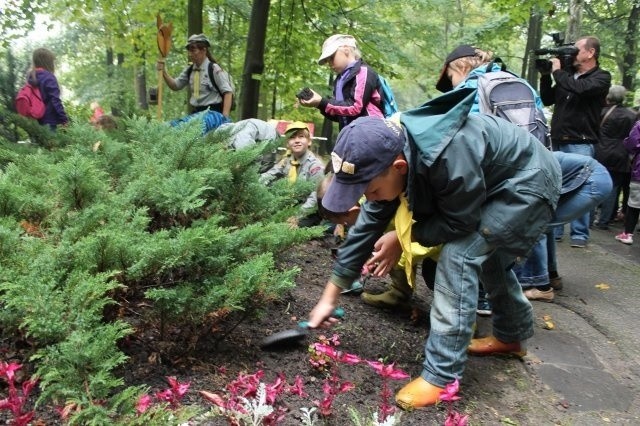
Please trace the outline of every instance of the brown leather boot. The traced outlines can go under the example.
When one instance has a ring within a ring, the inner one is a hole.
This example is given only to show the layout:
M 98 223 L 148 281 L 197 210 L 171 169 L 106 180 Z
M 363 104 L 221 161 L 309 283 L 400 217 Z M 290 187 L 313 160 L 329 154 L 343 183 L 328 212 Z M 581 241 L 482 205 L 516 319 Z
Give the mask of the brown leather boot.
M 505 343 L 500 341 L 494 336 L 490 336 L 477 339 L 472 339 L 468 349 L 468 354 L 475 356 L 500 355 L 515 356 L 521 358 L 527 354 L 526 350 L 520 342 Z

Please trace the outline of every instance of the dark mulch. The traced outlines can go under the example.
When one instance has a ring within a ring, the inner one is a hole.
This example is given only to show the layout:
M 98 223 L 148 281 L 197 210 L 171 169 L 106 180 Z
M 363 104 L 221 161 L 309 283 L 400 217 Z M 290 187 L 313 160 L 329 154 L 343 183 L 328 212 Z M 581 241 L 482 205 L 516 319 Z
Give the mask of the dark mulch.
M 127 385 L 146 384 L 154 392 L 167 388 L 166 376 L 174 376 L 181 382 L 191 382 L 191 388 L 182 403 L 211 407 L 196 391 L 223 392 L 225 386 L 241 372 L 252 374 L 259 370 L 265 371 L 264 382 L 272 382 L 278 373 L 283 373 L 290 383 L 297 374 L 303 377 L 308 397 L 303 399 L 291 396 L 284 399 L 289 411 L 283 425 L 300 425 L 300 407 L 314 407 L 313 401 L 321 399 L 323 376 L 311 368 L 307 346 L 323 333 L 340 335 L 341 350 L 368 359 L 394 363 L 413 377 L 419 376 L 422 366 L 424 342 L 429 330 L 428 317 L 431 293 L 419 278 L 414 310 L 407 312 L 389 312 L 364 305 L 358 296 L 344 295 L 340 301 L 347 314 L 341 323 L 329 331 L 312 331 L 305 344 L 279 351 L 264 351 L 259 348 L 263 338 L 279 331 L 292 328 L 306 317 L 319 298 L 330 272 L 332 261 L 329 240 L 315 240 L 281 254 L 282 267 L 301 267 L 295 289 L 281 301 L 267 307 L 267 314 L 259 320 L 241 320 L 238 315 L 231 315 L 217 325 L 217 329 L 206 333 L 168 328 L 165 339 L 160 339 L 157 329 L 140 322 L 134 335 L 122 345 L 130 359 L 123 371 Z M 469 358 L 461 386 L 462 400 L 455 403 L 455 409 L 470 415 L 471 424 L 554 424 L 561 418 L 561 413 L 549 402 L 548 391 L 542 386 L 526 363 L 516 359 L 489 358 Z M 354 424 L 350 416 L 350 408 L 357 410 L 361 418 L 369 419 L 379 405 L 381 380 L 369 366 L 341 366 L 341 377 L 354 383 L 355 389 L 336 397 L 333 416 L 321 424 L 336 425 Z M 448 409 L 442 405 L 403 414 L 400 425 L 442 425 Z M 43 424 L 59 424 L 51 407 L 41 407 L 36 414 Z M 382 291 L 386 285 L 386 280 L 371 279 L 366 285 L 370 291 Z M 490 326 L 487 319 L 479 319 L 479 334 L 484 334 Z M 391 382 L 394 392 L 408 381 Z M 206 424 L 228 424 L 223 418 Z

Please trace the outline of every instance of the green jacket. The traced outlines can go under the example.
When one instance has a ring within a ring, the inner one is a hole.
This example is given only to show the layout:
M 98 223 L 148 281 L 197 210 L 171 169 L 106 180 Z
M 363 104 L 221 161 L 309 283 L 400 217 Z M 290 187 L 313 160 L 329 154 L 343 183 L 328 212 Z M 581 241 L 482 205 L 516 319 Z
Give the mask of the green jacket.
M 548 223 L 557 204 L 562 180 L 559 164 L 548 150 L 527 132 L 497 117 L 481 114 L 468 114 L 475 98 L 475 89 L 453 90 L 415 109 L 402 113 L 400 120 L 406 130 L 407 138 L 404 153 L 409 163 L 406 191 L 415 222 L 412 228 L 413 240 L 424 246 L 433 246 L 455 240 L 474 232 L 480 232 L 489 243 L 517 255 L 525 255 Z M 398 200 L 390 202 L 366 202 L 358 219 L 338 253 L 338 259 L 334 267 L 332 281 L 341 286 L 348 286 L 370 254 L 374 243 L 382 234 L 398 205 Z

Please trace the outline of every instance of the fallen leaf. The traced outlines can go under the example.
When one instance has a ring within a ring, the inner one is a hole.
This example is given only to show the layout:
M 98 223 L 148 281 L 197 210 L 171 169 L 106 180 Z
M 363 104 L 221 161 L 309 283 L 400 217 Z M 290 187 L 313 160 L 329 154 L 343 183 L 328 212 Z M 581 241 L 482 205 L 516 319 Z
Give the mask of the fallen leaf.
M 606 290 L 610 289 L 610 286 L 608 284 L 604 283 L 600 283 L 596 285 L 595 286 L 595 287 L 601 290 Z
M 551 321 L 552 319 L 551 315 L 544 315 L 543 318 L 544 321 Z
M 553 330 L 555 327 L 554 323 L 550 321 L 545 321 L 543 327 L 545 329 L 549 330 Z

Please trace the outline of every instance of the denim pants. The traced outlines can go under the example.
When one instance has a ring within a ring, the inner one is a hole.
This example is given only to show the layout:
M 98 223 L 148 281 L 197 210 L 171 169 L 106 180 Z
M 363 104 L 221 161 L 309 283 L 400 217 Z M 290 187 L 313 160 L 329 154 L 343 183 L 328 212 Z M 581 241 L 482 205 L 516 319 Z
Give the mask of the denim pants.
M 427 381 L 435 386 L 444 387 L 462 375 L 467 357 L 467 349 L 472 337 L 472 328 L 475 321 L 479 281 L 483 282 L 493 310 L 493 334 L 500 340 L 506 342 L 522 341 L 533 336 L 533 319 L 531 306 L 523 294 L 520 286 L 511 268 L 516 256 L 502 249 L 490 246 L 483 236 L 478 233 L 472 233 L 466 237 L 444 244 L 437 266 L 435 280 L 434 295 L 430 316 L 431 328 L 425 347 L 425 359 L 421 376 Z
M 590 226 L 591 209 L 581 216 L 576 218 L 570 222 L 570 238 L 584 241 L 588 241 L 589 237 L 589 224 Z M 595 149 L 593 144 L 559 144 L 557 147 L 558 150 L 567 153 L 572 153 L 584 155 L 591 157 L 594 157 Z M 564 225 L 555 227 L 555 238 L 562 238 L 564 231 Z
M 523 288 L 544 286 L 549 284 L 548 254 L 547 247 L 547 234 L 542 234 L 534 246 L 526 259 L 516 264 L 513 269 L 520 284 Z
M 582 217 L 585 213 L 589 214 L 592 209 L 603 201 L 612 192 L 612 181 L 609 173 L 604 166 L 598 164 L 593 170 L 588 178 L 581 187 L 574 191 L 561 197 L 550 223 L 549 228 L 566 223 L 577 217 Z M 557 271 L 557 264 L 555 244 L 549 233 L 542 235 L 532 250 L 526 261 L 515 266 L 514 270 L 522 287 L 541 286 L 549 284 L 549 271 Z

